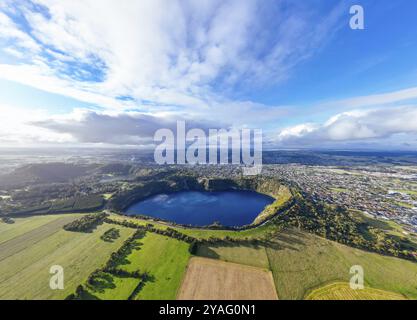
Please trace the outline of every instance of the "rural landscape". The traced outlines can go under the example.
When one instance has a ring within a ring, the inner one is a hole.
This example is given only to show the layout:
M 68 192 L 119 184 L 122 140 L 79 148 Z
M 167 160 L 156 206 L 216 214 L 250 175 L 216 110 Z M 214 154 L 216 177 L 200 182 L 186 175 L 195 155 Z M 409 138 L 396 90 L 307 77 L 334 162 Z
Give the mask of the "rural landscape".
M 322 300 L 417 301 L 417 2 L 412 0 L 133 0 L 0 0 L 0 301 L 54 300 L 69 305 L 105 302 L 104 310 L 114 301 L 127 301 L 141 317 L 149 310 L 152 318 L 213 316 L 222 315 L 259 317 L 264 313 L 279 310 L 288 301 L 320 307 Z M 109 307 L 118 314 L 125 308 Z M 305 309 L 291 307 L 291 312 Z
M 14 169 L 4 177 L 10 187 L 2 186 L 4 196 L 1 202 L 2 220 L 0 227 L 0 299 L 143 300 L 209 300 L 376 299 L 417 299 L 417 238 L 415 225 L 405 223 L 398 215 L 387 216 L 375 215 L 316 200 L 299 188 L 297 181 L 267 174 L 254 177 L 242 177 L 238 167 L 215 167 L 203 173 L 192 166 L 184 167 L 158 168 L 152 165 L 119 163 L 105 164 L 52 163 L 28 165 Z M 243 226 L 223 226 L 218 223 L 202 226 L 183 225 L 149 216 L 125 214 L 126 208 L 153 195 L 196 191 L 213 193 L 243 190 L 269 195 L 274 201 L 257 214 L 251 224 Z M 54 265 L 63 266 L 65 278 L 64 290 L 50 290 L 50 267 Z M 35 207 L 25 207 L 26 199 L 19 201 L 21 172 L 32 182 L 25 182 L 27 194 L 39 195 L 39 189 L 43 190 Z M 365 272 L 365 289 L 353 290 L 350 286 L 350 267 L 361 265 Z M 79 190 L 74 198 L 64 198 L 57 190 L 66 193 L 66 187 Z M 409 181 L 410 193 L 414 192 L 413 181 L 404 176 L 401 185 Z M 330 190 L 344 187 L 338 184 L 328 186 Z M 397 166 L 380 164 L 394 170 Z M 271 169 L 283 166 L 270 164 Z M 341 171 L 341 175 L 354 174 Z

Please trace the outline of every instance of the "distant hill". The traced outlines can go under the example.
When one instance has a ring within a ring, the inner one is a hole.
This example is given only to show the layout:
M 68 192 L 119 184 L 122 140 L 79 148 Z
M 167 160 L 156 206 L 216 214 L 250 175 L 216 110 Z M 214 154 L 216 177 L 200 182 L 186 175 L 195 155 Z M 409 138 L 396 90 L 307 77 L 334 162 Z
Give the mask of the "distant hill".
M 112 164 L 107 164 L 103 166 L 98 169 L 98 172 L 104 174 L 112 174 L 123 175 L 127 175 L 131 172 L 132 168 L 132 166 L 128 164 L 116 163 L 110 163 Z
M 42 164 L 32 164 L 21 167 L 8 174 L 0 176 L 0 187 L 21 186 L 25 186 L 33 184 L 54 183 L 67 182 L 73 179 L 86 175 L 94 167 L 90 165 L 80 165 L 65 163 L 44 163 Z

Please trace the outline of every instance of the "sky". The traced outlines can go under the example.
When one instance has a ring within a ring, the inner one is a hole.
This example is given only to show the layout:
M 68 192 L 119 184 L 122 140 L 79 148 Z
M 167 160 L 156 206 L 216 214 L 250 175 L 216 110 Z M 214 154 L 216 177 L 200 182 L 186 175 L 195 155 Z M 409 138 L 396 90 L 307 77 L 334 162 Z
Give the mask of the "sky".
M 155 130 L 162 128 L 175 128 L 176 120 L 186 121 L 188 128 L 263 129 L 265 147 L 274 148 L 417 150 L 417 2 L 413 0 L 333 0 L 126 0 L 122 1 L 100 0 L 32 0 L 0 0 L 0 147 L 25 147 L 30 146 L 131 147 L 144 148 L 152 146 Z M 364 10 L 364 30 L 354 30 L 350 27 L 351 5 L 361 5 Z

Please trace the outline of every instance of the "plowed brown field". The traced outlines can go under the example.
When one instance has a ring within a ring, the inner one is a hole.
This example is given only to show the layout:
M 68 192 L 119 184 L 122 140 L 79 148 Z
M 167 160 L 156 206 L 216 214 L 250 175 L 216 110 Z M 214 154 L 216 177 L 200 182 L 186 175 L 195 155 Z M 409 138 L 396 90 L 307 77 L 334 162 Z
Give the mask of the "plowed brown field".
M 270 271 L 264 269 L 210 259 L 194 257 L 190 260 L 187 271 L 178 295 L 178 300 L 274 300 L 278 299 L 276 292 L 272 275 Z

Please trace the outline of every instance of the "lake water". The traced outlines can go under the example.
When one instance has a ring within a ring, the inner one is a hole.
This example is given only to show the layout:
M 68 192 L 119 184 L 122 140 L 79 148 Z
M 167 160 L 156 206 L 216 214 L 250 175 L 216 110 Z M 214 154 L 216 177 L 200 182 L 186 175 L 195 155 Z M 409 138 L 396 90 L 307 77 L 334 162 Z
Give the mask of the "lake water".
M 141 201 L 129 207 L 126 213 L 129 215 L 144 215 L 174 222 L 180 224 L 199 226 L 206 226 L 218 221 L 224 226 L 241 226 L 251 224 L 264 207 L 273 202 L 272 198 L 268 196 L 254 192 L 244 191 L 208 192 L 186 191 L 169 194 L 160 194 Z

